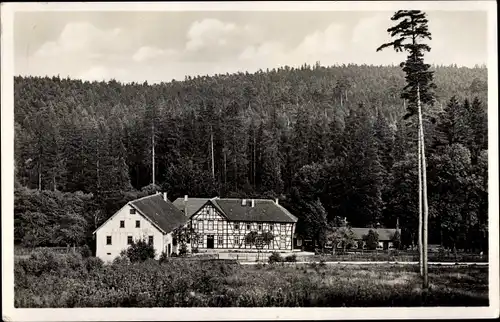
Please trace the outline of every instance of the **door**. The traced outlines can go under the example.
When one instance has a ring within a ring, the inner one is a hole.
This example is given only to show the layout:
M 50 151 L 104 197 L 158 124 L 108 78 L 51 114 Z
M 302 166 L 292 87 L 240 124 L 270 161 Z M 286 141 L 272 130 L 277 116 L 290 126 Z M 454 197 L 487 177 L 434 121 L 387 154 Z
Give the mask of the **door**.
M 214 247 L 214 235 L 207 235 L 207 249 L 213 249 Z
M 168 244 L 167 249 L 167 254 L 169 258 L 171 254 L 171 244 Z

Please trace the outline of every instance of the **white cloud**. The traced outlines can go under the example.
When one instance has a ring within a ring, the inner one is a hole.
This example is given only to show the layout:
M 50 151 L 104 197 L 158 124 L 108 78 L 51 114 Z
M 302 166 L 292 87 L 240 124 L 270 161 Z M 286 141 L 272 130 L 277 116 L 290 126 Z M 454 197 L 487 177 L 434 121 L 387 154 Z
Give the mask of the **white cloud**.
M 186 44 L 186 50 L 191 51 L 197 51 L 207 47 L 213 47 L 215 44 L 224 45 L 228 43 L 229 39 L 234 37 L 242 31 L 233 23 L 226 23 L 216 19 L 205 19 L 200 21 L 196 21 L 192 24 L 187 32 L 187 36 L 188 40 Z
M 89 56 L 97 54 L 100 54 L 105 51 L 109 51 L 113 47 L 118 50 L 114 45 L 120 46 L 120 42 L 118 41 L 118 37 L 121 36 L 121 30 L 117 28 L 110 30 L 100 30 L 90 23 L 84 22 L 76 22 L 72 23 L 67 23 L 56 41 L 46 42 L 35 52 L 35 56 L 44 57 L 55 57 L 68 54 L 76 54 L 80 56 Z
M 137 62 L 142 62 L 151 60 L 160 57 L 164 56 L 167 57 L 172 56 L 176 54 L 176 51 L 172 49 L 168 49 L 164 50 L 159 48 L 146 46 L 142 46 L 144 47 L 139 48 L 132 57 L 133 60 Z
M 263 67 L 269 66 L 273 67 L 287 65 L 296 66 L 301 65 L 307 62 L 311 64 L 317 61 L 331 60 L 345 48 L 344 31 L 343 26 L 333 23 L 323 30 L 317 30 L 305 36 L 303 40 L 296 46 L 292 48 L 288 48 L 282 43 L 275 41 L 268 41 L 256 46 L 249 46 L 240 52 L 239 59 L 248 63 L 252 62 Z

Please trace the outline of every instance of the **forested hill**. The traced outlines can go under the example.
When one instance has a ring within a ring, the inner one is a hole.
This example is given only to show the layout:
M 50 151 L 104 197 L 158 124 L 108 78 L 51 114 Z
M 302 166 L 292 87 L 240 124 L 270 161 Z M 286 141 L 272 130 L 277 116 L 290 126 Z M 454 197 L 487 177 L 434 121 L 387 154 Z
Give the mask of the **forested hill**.
M 71 192 L 79 191 L 103 198 L 111 194 L 139 189 L 152 183 L 152 146 L 154 141 L 156 183 L 172 199 L 185 194 L 201 197 L 219 196 L 224 197 L 279 197 L 303 220 L 300 229 L 314 235 L 316 224 L 337 216 L 346 217 L 356 226 L 366 226 L 377 222 L 394 227 L 396 216 L 402 225 L 411 228 L 416 222 L 416 150 L 412 120 L 403 120 L 406 104 L 399 96 L 405 84 L 404 75 L 399 66 L 384 67 L 357 65 L 328 67 L 304 65 L 300 68 L 284 68 L 256 72 L 199 77 L 159 84 L 121 84 L 115 81 L 93 83 L 59 78 L 15 77 L 15 143 L 16 183 L 27 188 Z M 430 205 L 434 215 L 431 223 L 463 235 L 472 226 L 478 234 L 486 226 L 482 177 L 486 175 L 487 125 L 487 68 L 437 67 L 435 69 L 436 103 L 433 107 L 425 106 L 429 172 L 428 176 Z M 473 203 L 475 218 L 465 224 L 463 209 L 456 206 L 456 200 L 462 200 L 462 188 L 466 189 L 468 198 L 475 198 Z M 444 224 L 437 214 L 444 209 L 450 224 Z M 476 181 L 465 187 L 464 181 L 472 172 Z M 448 183 L 456 188 L 445 190 Z

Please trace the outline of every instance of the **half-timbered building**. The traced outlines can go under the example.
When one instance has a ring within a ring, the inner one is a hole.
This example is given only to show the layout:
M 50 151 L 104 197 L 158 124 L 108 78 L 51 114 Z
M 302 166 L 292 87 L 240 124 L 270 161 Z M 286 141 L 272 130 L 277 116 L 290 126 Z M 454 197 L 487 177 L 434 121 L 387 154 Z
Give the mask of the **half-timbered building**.
M 185 212 L 189 219 L 194 233 L 198 238 L 192 238 L 192 247 L 201 250 L 256 250 L 256 244 L 244 242 L 248 233 L 253 232 L 260 234 L 267 232 L 273 234 L 273 239 L 269 244 L 262 247 L 262 251 L 293 251 L 293 238 L 297 221 L 297 218 L 275 200 L 261 199 L 190 198 L 184 197 L 174 201 L 174 205 Z

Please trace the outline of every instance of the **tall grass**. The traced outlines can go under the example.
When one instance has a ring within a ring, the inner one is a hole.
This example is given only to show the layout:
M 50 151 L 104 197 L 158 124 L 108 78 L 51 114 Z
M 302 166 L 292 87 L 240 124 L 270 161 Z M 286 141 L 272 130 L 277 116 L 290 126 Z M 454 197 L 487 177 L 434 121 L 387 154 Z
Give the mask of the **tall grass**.
M 59 255 L 46 251 L 35 253 L 28 259 L 17 260 L 15 264 L 15 306 L 28 308 L 35 307 L 233 307 L 290 307 L 395 306 L 425 306 L 434 305 L 449 306 L 466 305 L 471 306 L 488 305 L 487 288 L 487 268 L 437 268 L 431 270 L 431 290 L 425 294 L 418 288 L 419 282 L 418 274 L 413 267 L 389 266 L 332 266 L 280 265 L 241 266 L 235 261 L 213 260 L 200 261 L 173 259 L 160 263 L 154 260 L 133 264 L 123 262 L 107 265 L 93 257 L 84 259 L 78 254 Z

